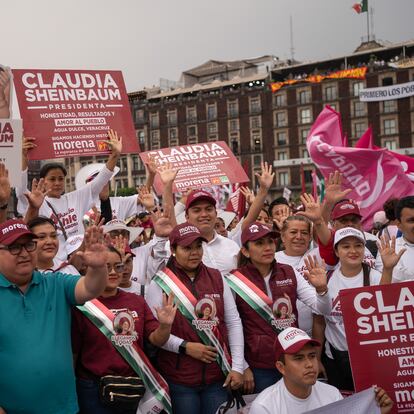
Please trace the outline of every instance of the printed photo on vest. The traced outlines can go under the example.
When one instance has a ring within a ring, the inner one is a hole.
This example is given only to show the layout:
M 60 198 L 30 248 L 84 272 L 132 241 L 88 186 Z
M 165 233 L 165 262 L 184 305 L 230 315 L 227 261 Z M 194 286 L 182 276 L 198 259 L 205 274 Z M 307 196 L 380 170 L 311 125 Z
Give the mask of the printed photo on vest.
M 134 317 L 132 315 L 129 311 L 122 311 L 117 313 L 113 321 L 114 331 L 117 333 L 110 338 L 115 344 L 119 346 L 123 346 L 130 345 L 137 339 L 138 335 L 135 329 Z
M 274 318 L 272 324 L 278 329 L 285 329 L 295 324 L 296 318 L 292 310 L 292 306 L 290 298 L 287 294 L 284 294 L 284 297 L 281 297 L 275 300 L 273 304 L 272 311 Z
M 193 325 L 199 330 L 203 331 L 204 330 L 210 330 L 218 325 L 218 319 L 216 316 L 217 312 L 215 302 L 213 299 L 207 297 L 198 301 L 195 307 L 195 312 L 197 319 L 192 321 Z

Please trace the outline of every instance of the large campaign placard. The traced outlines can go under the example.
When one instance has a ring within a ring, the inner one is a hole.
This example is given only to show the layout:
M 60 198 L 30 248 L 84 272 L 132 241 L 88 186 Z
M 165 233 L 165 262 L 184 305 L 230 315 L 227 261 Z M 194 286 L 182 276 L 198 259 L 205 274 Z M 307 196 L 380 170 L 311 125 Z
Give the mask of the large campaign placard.
M 13 70 L 15 88 L 21 116 L 23 121 L 25 135 L 37 138 L 37 147 L 29 152 L 31 159 L 45 159 L 76 156 L 82 156 L 101 155 L 109 152 L 106 142 L 108 129 L 114 129 L 123 139 L 123 153 L 139 153 L 139 146 L 136 138 L 127 95 L 121 71 L 48 70 L 41 70 L 33 69 Z
M 356 391 L 360 391 L 374 384 L 384 388 L 395 403 L 393 413 L 414 413 L 414 281 L 395 284 L 344 290 L 340 292 L 340 299 L 349 351 L 351 365 Z
M 162 165 L 166 163 L 170 163 L 172 168 L 179 169 L 173 188 L 173 192 L 181 192 L 190 188 L 194 189 L 198 188 L 209 187 L 213 185 L 226 185 L 230 183 L 244 183 L 249 181 L 248 177 L 239 162 L 225 142 L 219 141 L 217 142 L 202 143 L 193 145 L 187 145 L 144 152 L 140 155 L 144 163 L 147 163 L 150 157 L 154 158 L 158 165 Z M 163 189 L 163 185 L 158 175 L 155 178 L 154 186 L 157 193 L 161 194 Z
M 8 170 L 10 184 L 14 187 L 21 186 L 21 168 L 20 168 L 22 161 L 22 120 L 0 119 L 0 162 L 5 164 L 5 165 Z

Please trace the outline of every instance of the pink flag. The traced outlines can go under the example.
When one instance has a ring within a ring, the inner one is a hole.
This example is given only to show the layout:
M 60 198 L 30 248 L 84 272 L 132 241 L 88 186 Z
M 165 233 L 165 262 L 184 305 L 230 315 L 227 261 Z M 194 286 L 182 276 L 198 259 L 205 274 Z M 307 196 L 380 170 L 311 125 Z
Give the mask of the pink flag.
M 327 106 L 317 118 L 312 127 L 307 139 L 307 147 L 312 160 L 321 171 L 325 177 L 337 170 L 342 173 L 344 188 L 349 188 L 353 190 L 348 197 L 358 202 L 363 218 L 363 225 L 365 229 L 372 229 L 372 216 L 377 211 L 382 210 L 384 202 L 391 198 L 399 198 L 414 194 L 414 186 L 407 177 L 397 159 L 390 154 L 388 150 L 382 149 L 347 148 L 342 146 L 343 138 L 339 112 L 338 113 Z
M 373 138 L 372 129 L 370 126 L 360 138 L 355 145 L 356 148 L 361 148 L 378 149 L 378 147 L 375 147 Z

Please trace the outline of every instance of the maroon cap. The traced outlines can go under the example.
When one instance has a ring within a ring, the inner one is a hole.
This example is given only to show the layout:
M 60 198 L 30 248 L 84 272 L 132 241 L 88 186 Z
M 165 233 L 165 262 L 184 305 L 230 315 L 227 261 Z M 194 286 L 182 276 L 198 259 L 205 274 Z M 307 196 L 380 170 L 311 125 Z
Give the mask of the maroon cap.
M 293 327 L 289 327 L 284 330 L 278 334 L 275 345 L 275 359 L 278 360 L 282 354 L 295 354 L 301 350 L 305 345 L 309 344 L 320 347 L 321 346 L 320 342 L 309 337 L 309 335 L 301 329 Z
M 266 236 L 270 235 L 271 238 L 277 238 L 277 233 L 267 226 L 261 223 L 256 221 L 247 228 L 243 230 L 241 237 L 242 246 L 249 241 L 257 240 Z
M 194 240 L 200 239 L 207 242 L 207 241 L 201 234 L 198 228 L 194 226 L 187 222 L 181 224 L 176 226 L 172 231 L 169 237 L 170 242 L 171 246 L 179 245 L 185 247 L 190 245 Z
M 214 197 L 209 193 L 203 190 L 194 190 L 188 195 L 186 203 L 186 211 L 195 203 L 199 201 L 206 201 L 215 206 L 216 205 L 216 201 Z
M 24 221 L 15 219 L 12 219 L 5 222 L 0 225 L 0 244 L 6 245 L 10 245 L 16 241 L 19 238 L 23 236 L 30 236 L 33 238 L 37 237 L 31 232 Z
M 350 200 L 342 200 L 336 204 L 331 213 L 331 218 L 332 220 L 336 220 L 344 216 L 349 215 L 356 215 L 360 217 L 362 217 L 358 206 L 354 201 Z

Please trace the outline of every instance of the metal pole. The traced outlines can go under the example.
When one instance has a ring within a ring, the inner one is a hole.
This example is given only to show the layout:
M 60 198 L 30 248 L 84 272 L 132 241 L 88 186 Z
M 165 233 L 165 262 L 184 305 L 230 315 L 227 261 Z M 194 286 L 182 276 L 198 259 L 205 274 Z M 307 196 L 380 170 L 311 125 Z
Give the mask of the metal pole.
M 367 12 L 366 10 L 367 18 L 367 31 L 368 43 L 370 40 L 370 36 L 369 21 L 369 13 L 370 15 L 368 5 L 367 3 Z

